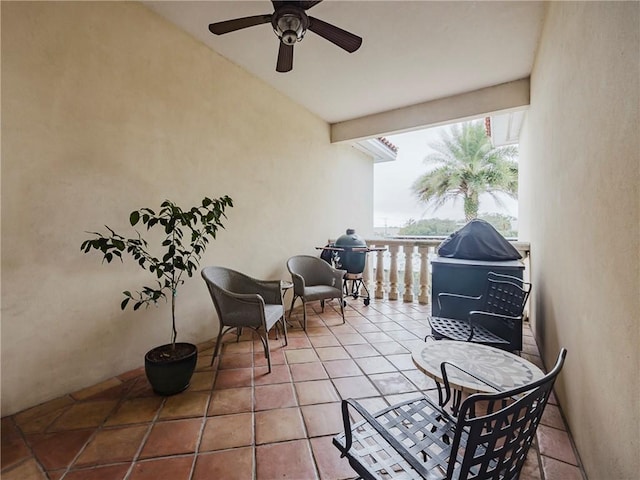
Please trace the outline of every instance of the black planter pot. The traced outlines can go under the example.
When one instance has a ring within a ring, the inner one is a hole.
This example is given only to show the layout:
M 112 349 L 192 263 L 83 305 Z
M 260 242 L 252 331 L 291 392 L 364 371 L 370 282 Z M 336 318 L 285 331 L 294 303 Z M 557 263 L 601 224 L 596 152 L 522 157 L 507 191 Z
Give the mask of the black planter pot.
M 181 392 L 188 388 L 189 384 L 197 363 L 197 347 L 189 343 L 175 343 L 175 345 L 169 344 L 156 347 L 146 353 L 145 358 L 145 371 L 147 378 L 156 394 L 166 396 L 173 395 Z

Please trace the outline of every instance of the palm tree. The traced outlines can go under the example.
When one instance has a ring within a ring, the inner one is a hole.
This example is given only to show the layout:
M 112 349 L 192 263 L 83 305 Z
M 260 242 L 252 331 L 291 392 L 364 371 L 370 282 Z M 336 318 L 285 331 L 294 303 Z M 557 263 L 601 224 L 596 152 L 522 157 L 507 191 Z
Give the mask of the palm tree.
M 419 200 L 437 208 L 445 204 L 448 200 L 462 197 L 464 201 L 464 210 L 466 222 L 478 217 L 479 197 L 486 193 L 491 194 L 499 205 L 504 205 L 496 193 L 503 193 L 517 199 L 518 177 L 518 164 L 514 159 L 518 153 L 517 146 L 493 147 L 482 122 L 470 122 L 452 126 L 450 132 L 443 133 L 439 142 L 428 145 L 434 152 L 425 157 L 425 163 L 437 166 L 421 176 L 412 184 L 412 190 Z

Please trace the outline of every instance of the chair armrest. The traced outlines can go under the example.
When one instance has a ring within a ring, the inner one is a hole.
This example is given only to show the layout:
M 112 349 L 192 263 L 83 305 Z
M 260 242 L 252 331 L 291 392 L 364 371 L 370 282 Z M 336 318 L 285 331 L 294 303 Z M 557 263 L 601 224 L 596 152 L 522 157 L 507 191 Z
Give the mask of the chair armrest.
M 255 283 L 254 285 L 256 290 L 258 294 L 262 296 L 265 303 L 268 304 L 282 304 L 282 295 L 281 282 L 278 280 L 263 280 L 253 279 Z
M 484 326 L 486 327 L 486 322 L 521 322 L 523 317 L 521 316 L 511 316 L 488 312 L 478 311 L 469 311 L 469 320 L 470 324 L 475 325 L 473 324 Z
M 522 344 L 522 316 L 510 316 L 494 313 L 479 311 L 471 311 L 469 314 L 469 323 L 472 329 L 478 326 L 482 327 L 497 336 L 510 343 L 515 350 L 521 350 Z
M 261 280 L 245 275 L 238 278 L 233 292 L 228 291 L 229 293 L 240 294 L 250 294 L 252 295 L 257 294 L 261 296 L 265 303 L 270 304 L 282 304 L 281 285 L 279 280 Z
M 492 382 L 481 377 L 464 369 L 453 363 L 447 361 L 441 362 L 441 369 L 443 380 L 448 395 L 451 388 L 448 379 L 448 375 L 446 369 L 447 365 L 451 368 L 455 369 L 469 376 L 495 390 L 498 392 L 503 391 L 500 387 Z
M 294 288 L 294 294 L 298 296 L 302 296 L 304 294 L 305 282 L 304 278 L 300 275 L 295 273 L 291 273 L 292 281 Z
M 263 305 L 266 303 L 260 294 L 256 293 L 236 293 L 225 290 L 221 294 L 226 297 L 225 299 L 230 302 L 241 304 L 248 304 Z
M 342 292 L 343 286 L 343 281 L 344 277 L 347 272 L 346 270 L 341 270 L 330 267 L 332 270 L 332 276 L 333 286 L 340 289 Z
M 415 456 L 386 429 L 365 409 L 356 401 L 352 399 L 344 399 L 342 402 L 342 414 L 345 433 L 345 446 L 343 447 L 334 443 L 341 450 L 341 457 L 345 457 L 353 444 L 352 431 L 348 409 L 349 405 L 353 408 L 363 417 L 364 421 L 373 427 L 382 437 L 413 469 L 420 474 L 422 478 L 426 478 L 429 473 L 425 468 L 425 465 Z M 396 406 L 395 405 L 379 411 L 376 415 L 379 416 L 387 411 L 393 410 Z M 401 403 L 410 403 L 414 400 L 412 400 Z M 441 409 L 437 408 L 438 411 L 442 413 Z
M 469 312 L 478 308 L 478 307 L 483 296 L 478 296 L 476 297 L 450 293 L 440 293 L 437 298 L 440 309 L 440 312 L 438 316 L 447 318 L 466 319 Z
M 218 302 L 221 318 L 220 319 L 221 325 L 230 326 L 249 326 L 250 323 L 256 326 L 265 325 L 265 320 L 264 316 L 265 304 L 264 300 L 258 293 L 236 293 L 221 289 L 219 293 L 223 298 Z
M 452 408 L 454 411 L 454 416 L 450 415 L 446 410 L 445 407 L 452 397 L 451 393 L 451 389 L 448 378 L 447 367 L 457 370 L 496 391 L 496 392 L 500 392 L 504 391 L 501 387 L 477 374 L 472 373 L 464 369 L 453 363 L 445 361 L 440 364 L 446 395 L 445 399 L 441 403 L 443 414 L 452 421 L 456 421 L 459 416 L 460 411 L 458 410 L 460 405 L 455 402 Z M 472 418 L 476 416 L 475 407 L 471 414 Z

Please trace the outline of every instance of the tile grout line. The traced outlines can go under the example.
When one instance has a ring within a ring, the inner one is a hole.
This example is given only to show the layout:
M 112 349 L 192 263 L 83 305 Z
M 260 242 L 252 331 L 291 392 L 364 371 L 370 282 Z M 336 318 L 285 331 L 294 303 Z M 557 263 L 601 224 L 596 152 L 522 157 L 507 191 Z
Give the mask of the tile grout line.
M 74 465 L 90 444 L 102 430 L 107 420 L 118 408 L 124 401 L 127 395 L 120 396 L 114 406 L 103 419 L 100 424 L 96 426 L 93 432 L 89 437 L 84 444 L 73 458 L 67 465 L 65 470 L 60 477 L 59 480 L 63 480 L 69 473 Z M 82 403 L 82 400 L 76 400 L 74 397 L 74 402 L 73 406 L 79 403 Z M 71 393 L 71 398 L 73 398 Z
M 25 458 L 18 462 L 13 465 L 9 468 L 1 469 L 6 473 L 14 470 L 20 466 L 26 463 L 32 459 L 35 461 L 37 467 L 45 477 L 49 478 L 47 472 L 33 450 L 31 443 L 27 441 L 26 435 L 18 425 L 15 419 L 15 415 L 11 415 L 9 418 L 28 451 L 30 454 L 30 456 Z M 56 419 L 60 417 L 57 415 Z M 54 419 L 52 423 L 56 420 Z
M 223 351 L 220 351 L 218 358 L 218 365 L 216 365 L 211 386 L 209 389 L 207 401 L 205 407 L 201 425 L 198 433 L 198 437 L 196 441 L 193 458 L 188 478 L 192 479 L 195 474 L 196 463 L 200 454 L 200 448 L 204 433 L 208 420 L 208 414 L 211 403 L 213 400 L 213 392 L 215 384 L 219 371 L 219 361 Z M 209 366 L 213 369 L 216 362 Z
M 164 397 L 161 402 L 153 418 L 150 422 L 137 450 L 134 454 L 129 467 L 122 480 L 128 480 L 132 474 L 134 468 L 145 445 L 158 418 L 166 403 L 167 399 L 168 398 Z

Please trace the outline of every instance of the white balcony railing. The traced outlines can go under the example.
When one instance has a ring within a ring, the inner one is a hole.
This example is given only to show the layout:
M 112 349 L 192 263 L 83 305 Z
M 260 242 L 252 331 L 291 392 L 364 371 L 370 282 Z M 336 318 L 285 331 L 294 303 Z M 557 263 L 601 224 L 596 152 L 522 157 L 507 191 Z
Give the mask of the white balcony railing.
M 412 302 L 416 300 L 421 304 L 429 304 L 431 295 L 431 272 L 430 259 L 436 256 L 436 248 L 444 238 L 415 239 L 376 239 L 364 239 L 369 247 L 386 247 L 386 251 L 368 252 L 363 278 L 372 297 L 379 299 L 397 300 L 402 299 L 403 302 Z M 511 241 L 512 245 L 517 249 L 522 256 L 525 267 L 525 278 L 528 278 L 530 247 L 528 242 Z

